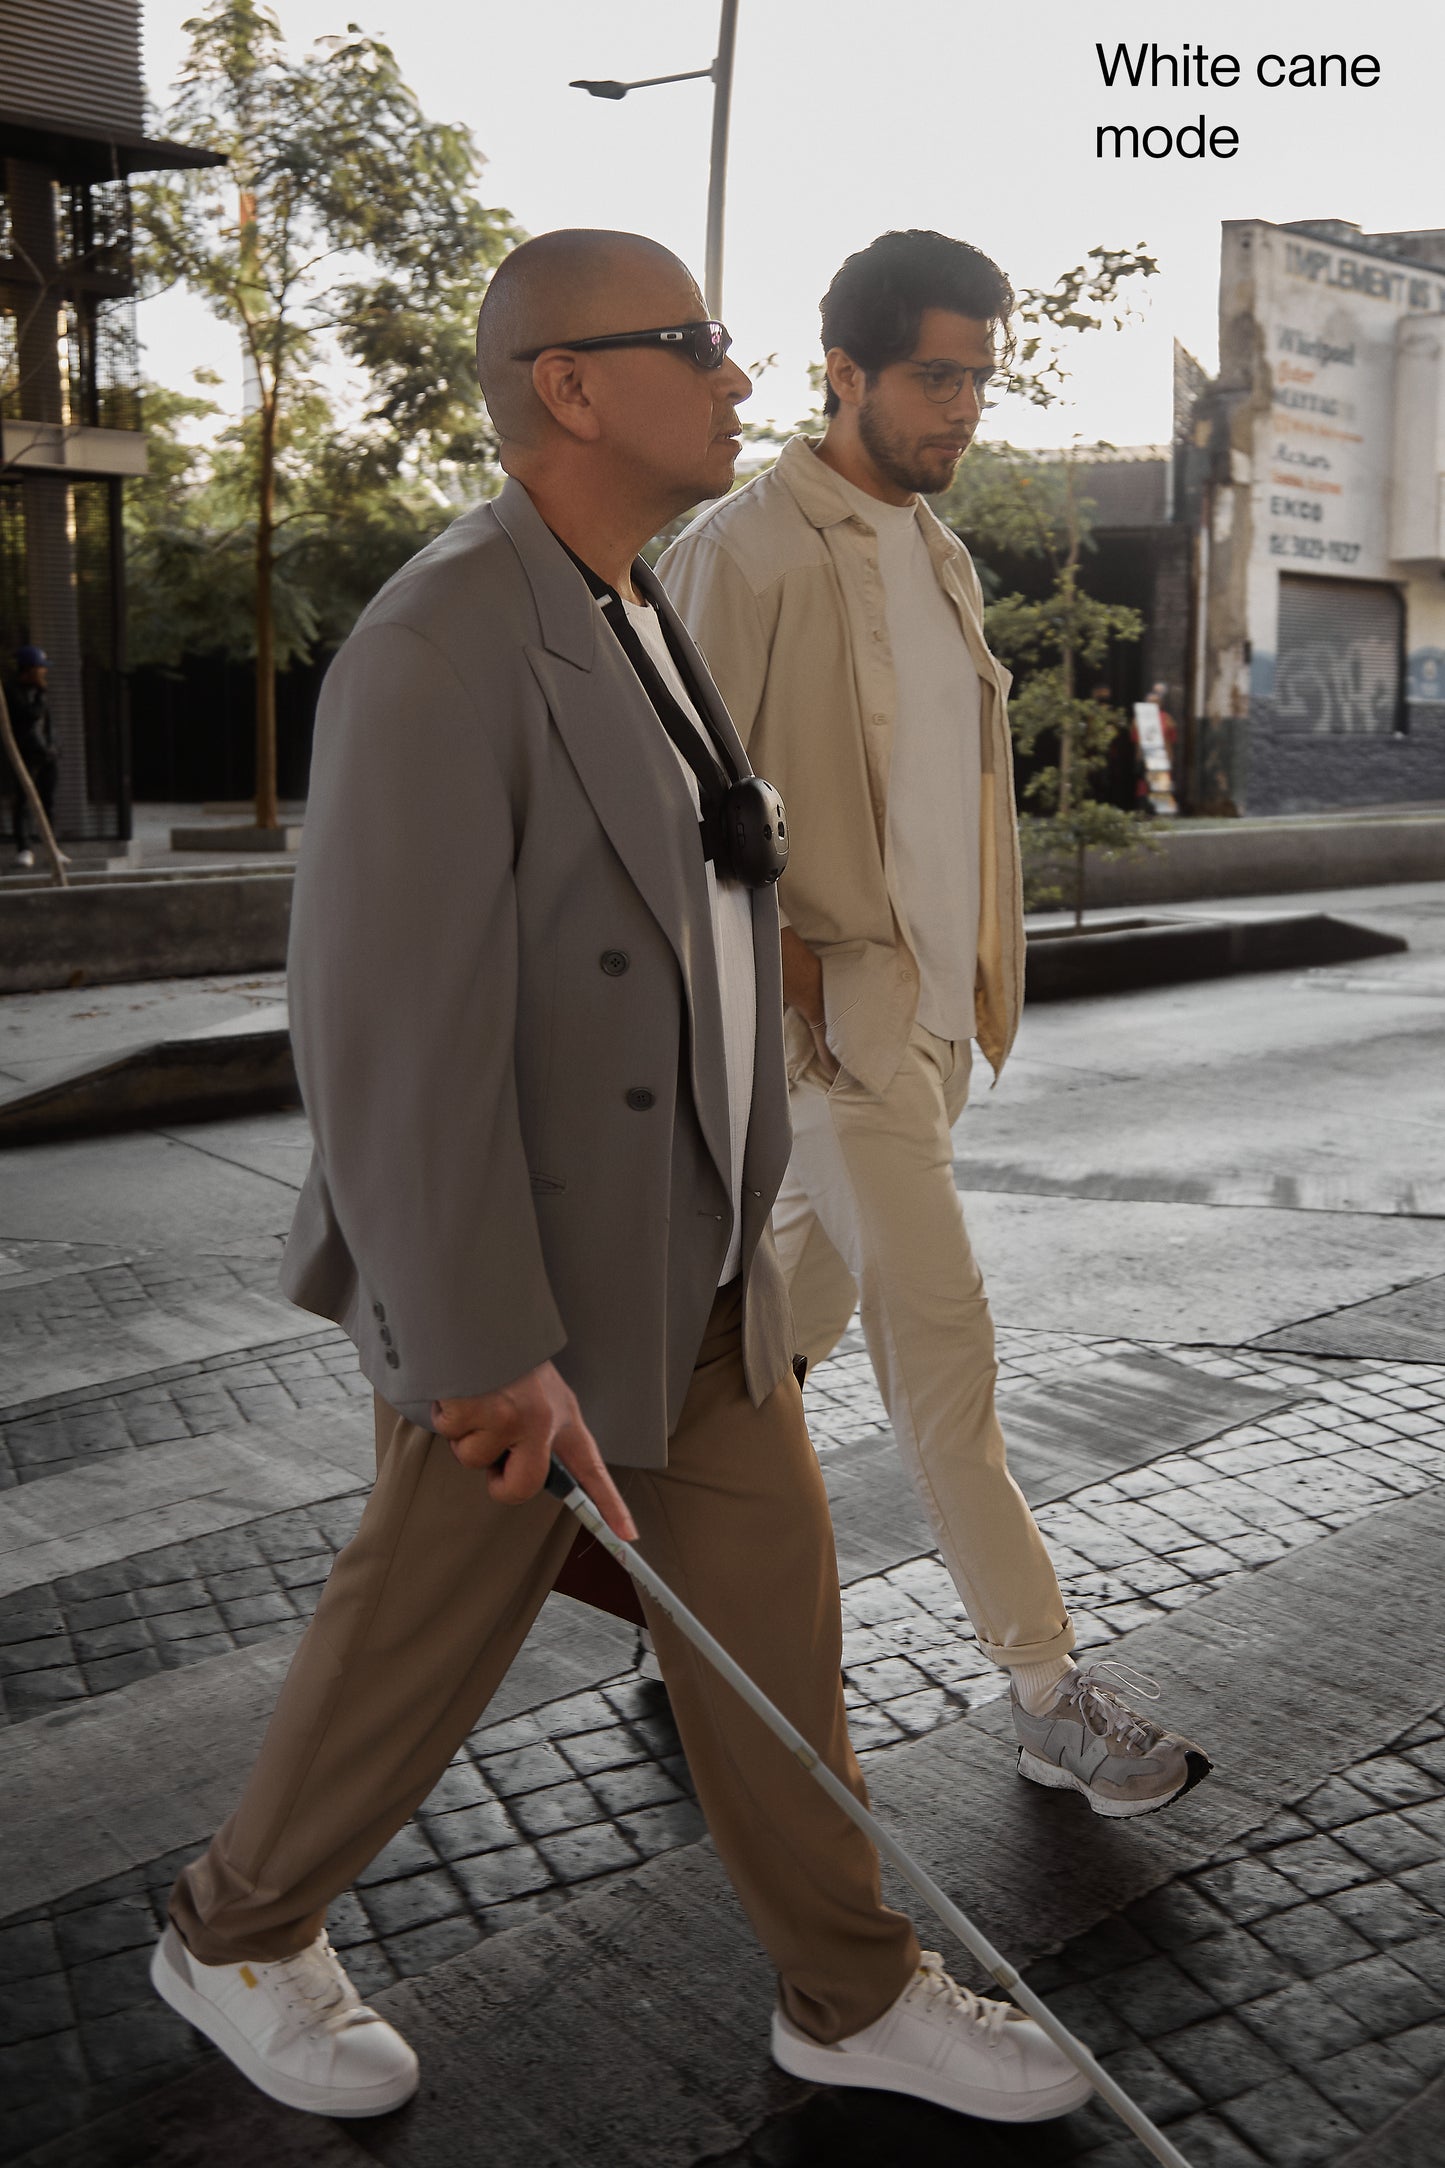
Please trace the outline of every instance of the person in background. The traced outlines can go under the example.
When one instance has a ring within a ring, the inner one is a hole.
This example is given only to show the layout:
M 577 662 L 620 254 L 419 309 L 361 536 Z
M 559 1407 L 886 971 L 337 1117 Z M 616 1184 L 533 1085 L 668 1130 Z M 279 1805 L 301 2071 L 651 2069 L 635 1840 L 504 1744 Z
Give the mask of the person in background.
M 14 657 L 15 679 L 7 701 L 17 750 L 37 790 L 47 821 L 52 822 L 59 763 L 47 693 L 48 657 L 37 645 L 20 646 Z M 13 838 L 19 867 L 32 868 L 35 862 L 29 834 L 34 824 L 29 800 L 19 775 L 12 773 L 9 778 L 12 799 Z

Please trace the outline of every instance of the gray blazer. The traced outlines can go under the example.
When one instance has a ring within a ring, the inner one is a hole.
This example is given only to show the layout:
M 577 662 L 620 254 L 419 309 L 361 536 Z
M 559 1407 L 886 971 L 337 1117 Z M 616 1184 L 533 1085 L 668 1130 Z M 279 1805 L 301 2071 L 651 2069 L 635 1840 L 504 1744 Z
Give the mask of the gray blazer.
M 575 569 L 517 482 L 498 498 L 465 514 L 383 587 L 330 667 L 321 696 L 289 954 L 292 1036 L 315 1152 L 285 1255 L 281 1284 L 297 1304 L 341 1324 L 357 1345 L 364 1374 L 394 1407 L 426 1424 L 433 1398 L 482 1394 L 553 1358 L 609 1461 L 663 1467 L 732 1233 L 723 1030 L 705 873 L 689 791 L 652 708 Z M 760 889 L 753 908 L 758 1007 L 755 1076 L 743 1174 L 744 1357 L 749 1393 L 760 1402 L 789 1371 L 791 1314 L 766 1221 L 789 1154 L 776 897 Z M 695 649 L 693 667 L 712 720 L 746 774 L 747 758 Z M 634 578 L 692 649 L 659 583 L 640 565 Z

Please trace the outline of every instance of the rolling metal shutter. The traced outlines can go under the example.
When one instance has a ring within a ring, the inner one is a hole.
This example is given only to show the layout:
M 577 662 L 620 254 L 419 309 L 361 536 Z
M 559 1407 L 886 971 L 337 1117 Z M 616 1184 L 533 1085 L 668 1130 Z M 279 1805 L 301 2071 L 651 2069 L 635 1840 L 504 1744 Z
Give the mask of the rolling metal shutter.
M 1281 575 L 1275 692 L 1275 722 L 1281 727 L 1312 734 L 1390 734 L 1402 728 L 1401 692 L 1404 600 L 1396 588 L 1378 583 Z

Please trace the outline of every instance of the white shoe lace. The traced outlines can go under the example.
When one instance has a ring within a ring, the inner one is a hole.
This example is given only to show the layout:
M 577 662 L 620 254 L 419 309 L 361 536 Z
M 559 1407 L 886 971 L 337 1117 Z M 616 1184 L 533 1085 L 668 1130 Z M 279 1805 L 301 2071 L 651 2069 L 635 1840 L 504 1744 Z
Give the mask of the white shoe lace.
M 349 2021 L 361 2007 L 360 1996 L 337 1959 L 324 1930 L 317 1940 L 291 1958 L 271 1965 L 272 1984 L 291 2014 L 305 2026 L 320 2026 L 332 2029 Z
M 935 2016 L 958 2015 L 966 2021 L 983 2027 L 990 2042 L 998 2039 L 1011 2014 L 1012 2005 L 983 1997 L 954 1980 L 945 1969 L 939 1952 L 922 1952 L 918 1969 L 908 1991 L 908 1999 Z
M 1115 1660 L 1105 1660 L 1087 1670 L 1076 1669 L 1060 1685 L 1061 1697 L 1075 1704 L 1088 1728 L 1098 1736 L 1117 1738 L 1128 1750 L 1148 1751 L 1166 1735 L 1161 1728 L 1120 1698 L 1119 1692 L 1098 1675 L 1105 1671 L 1114 1672 L 1124 1686 L 1152 1701 L 1160 1698 L 1160 1687 L 1151 1677 Z

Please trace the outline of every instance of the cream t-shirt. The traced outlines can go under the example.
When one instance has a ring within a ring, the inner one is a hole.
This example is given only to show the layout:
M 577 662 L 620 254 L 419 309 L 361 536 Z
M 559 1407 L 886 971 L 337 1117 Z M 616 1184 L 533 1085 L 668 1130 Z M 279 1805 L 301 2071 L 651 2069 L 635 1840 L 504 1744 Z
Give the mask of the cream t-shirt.
M 897 507 L 878 500 L 830 470 L 830 478 L 875 532 L 897 696 L 890 761 L 886 839 L 889 877 L 921 976 L 917 1021 L 941 1039 L 965 1042 L 973 1037 L 980 903 L 981 696 L 977 671 L 954 607 L 941 587 L 913 504 Z
M 711 859 L 705 866 L 711 912 L 722 1015 L 729 1118 L 732 1233 L 718 1284 L 724 1285 L 738 1274 L 741 1265 L 743 1160 L 752 1100 L 755 1059 L 757 1003 L 751 892 L 746 885 L 726 876 L 720 878 Z M 663 680 L 711 752 L 711 739 L 667 646 L 658 615 L 650 604 L 626 602 L 622 605 Z M 700 815 L 700 794 L 692 769 L 668 739 Z

